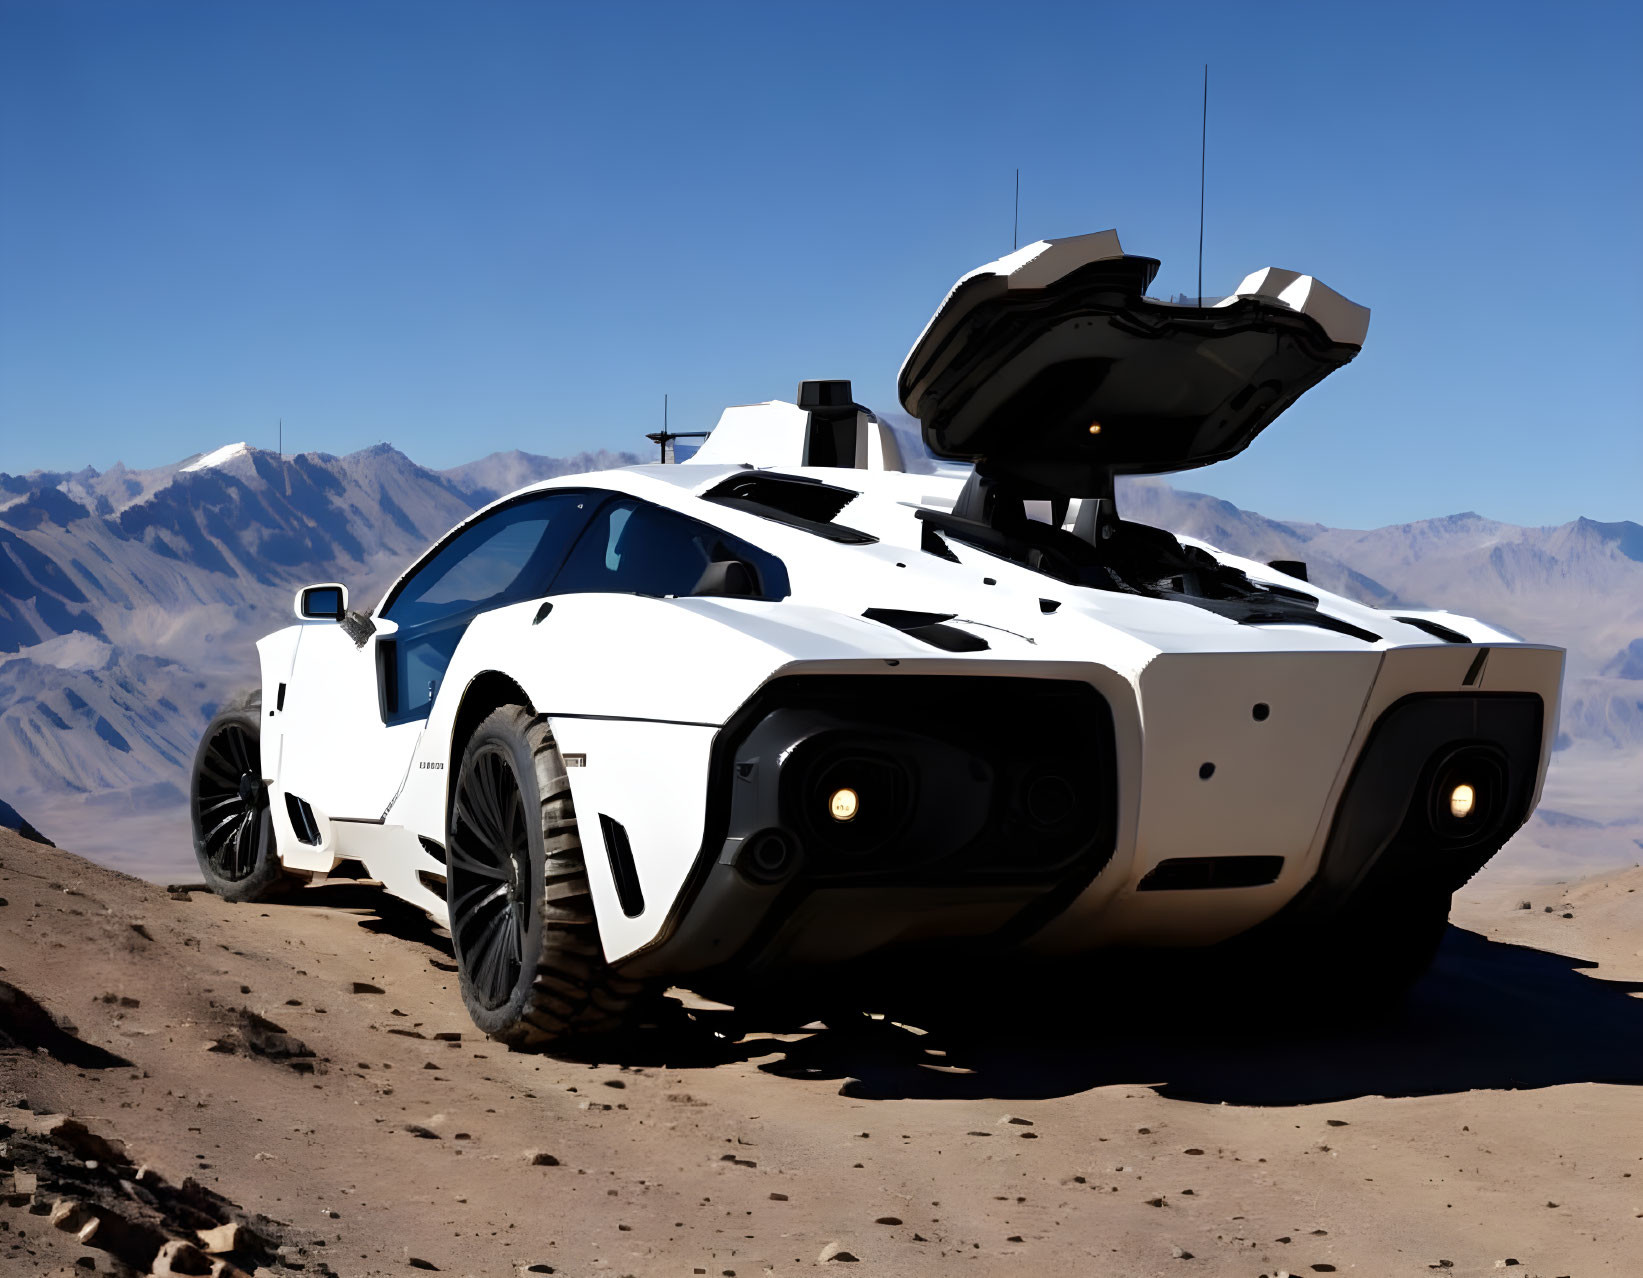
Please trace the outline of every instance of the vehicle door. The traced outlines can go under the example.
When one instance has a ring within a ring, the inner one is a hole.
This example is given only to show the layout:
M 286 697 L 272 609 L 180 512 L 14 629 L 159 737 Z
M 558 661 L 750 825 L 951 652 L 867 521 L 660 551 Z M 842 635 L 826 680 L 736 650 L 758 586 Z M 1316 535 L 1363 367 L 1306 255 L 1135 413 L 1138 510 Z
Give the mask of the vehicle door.
M 488 510 L 451 532 L 393 586 L 371 619 L 375 629 L 359 641 L 363 629 L 326 622 L 307 622 L 299 641 L 288 696 L 281 784 L 332 819 L 381 821 L 402 785 L 419 739 L 458 643 L 474 618 L 487 610 L 545 594 L 569 548 L 604 495 L 583 490 L 536 492 Z

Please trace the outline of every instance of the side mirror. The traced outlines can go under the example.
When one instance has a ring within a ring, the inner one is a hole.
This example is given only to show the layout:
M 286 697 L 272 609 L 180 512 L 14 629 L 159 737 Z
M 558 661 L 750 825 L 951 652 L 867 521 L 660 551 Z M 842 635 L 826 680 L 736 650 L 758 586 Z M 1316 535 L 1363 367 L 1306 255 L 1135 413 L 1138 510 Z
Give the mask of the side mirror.
M 340 621 L 348 611 L 348 589 L 340 583 L 326 583 L 304 587 L 296 596 L 294 607 L 295 615 L 302 620 L 319 620 Z
M 754 597 L 758 592 L 753 572 L 748 565 L 738 560 L 723 560 L 710 563 L 704 570 L 691 592 L 691 596 Z

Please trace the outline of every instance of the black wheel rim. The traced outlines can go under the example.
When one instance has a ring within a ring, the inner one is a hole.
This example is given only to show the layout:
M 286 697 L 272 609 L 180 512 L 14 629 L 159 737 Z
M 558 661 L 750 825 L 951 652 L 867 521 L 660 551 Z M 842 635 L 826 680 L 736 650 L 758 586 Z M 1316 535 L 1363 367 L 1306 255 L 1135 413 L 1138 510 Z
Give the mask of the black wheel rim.
M 498 746 L 486 746 L 475 752 L 467 761 L 457 782 L 447 857 L 450 929 L 457 958 L 473 991 L 487 1009 L 499 1007 L 512 996 L 522 971 L 529 908 L 532 900 L 530 844 L 524 802 L 509 755 Z
M 219 728 L 209 739 L 199 761 L 194 804 L 195 829 L 206 860 L 214 872 L 227 881 L 241 881 L 250 877 L 260 865 L 271 833 L 267 791 L 261 773 L 259 742 L 254 733 L 241 724 L 229 723 Z

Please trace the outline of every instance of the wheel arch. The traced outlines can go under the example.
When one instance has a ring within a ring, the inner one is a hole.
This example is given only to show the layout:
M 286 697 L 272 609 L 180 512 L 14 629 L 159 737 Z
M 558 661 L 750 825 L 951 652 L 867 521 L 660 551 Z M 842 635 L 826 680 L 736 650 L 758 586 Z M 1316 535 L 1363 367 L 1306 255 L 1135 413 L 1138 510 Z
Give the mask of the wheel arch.
M 475 675 L 465 688 L 452 723 L 447 764 L 447 815 L 455 774 L 468 740 L 487 716 L 502 706 L 512 704 L 519 705 L 534 713 L 535 709 L 530 697 L 515 679 L 501 671 L 488 670 Z
M 505 705 L 519 705 L 534 713 L 535 707 L 530 697 L 517 680 L 498 670 L 484 670 L 474 676 L 465 688 L 452 722 L 445 773 L 445 800 L 438 839 L 443 845 L 449 827 L 450 809 L 456 787 L 456 776 L 468 741 L 481 723 L 495 710 Z

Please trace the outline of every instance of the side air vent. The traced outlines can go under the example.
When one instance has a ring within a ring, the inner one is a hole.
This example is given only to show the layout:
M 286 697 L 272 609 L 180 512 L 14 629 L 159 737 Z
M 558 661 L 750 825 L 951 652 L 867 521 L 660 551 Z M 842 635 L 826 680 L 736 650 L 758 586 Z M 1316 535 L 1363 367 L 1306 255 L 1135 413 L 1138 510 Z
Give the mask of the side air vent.
M 965 630 L 944 624 L 957 614 L 942 614 L 869 607 L 862 615 L 867 619 L 887 625 L 932 646 L 947 651 L 960 652 L 988 650 L 989 646 L 986 640 Z
M 417 876 L 419 883 L 430 892 L 442 898 L 446 897 L 447 887 L 447 881 L 445 876 L 427 871 L 418 871 Z
M 321 836 L 312 808 L 305 800 L 288 793 L 286 797 L 286 805 L 291 824 L 299 842 L 316 847 L 321 841 Z
M 447 859 L 444 847 L 437 842 L 425 836 L 419 836 L 419 841 L 424 851 L 442 866 L 447 865 Z
M 1281 872 L 1284 858 L 1277 856 L 1229 856 L 1225 857 L 1177 858 L 1162 861 L 1142 879 L 1137 891 L 1201 890 L 1261 886 L 1273 883 Z
M 702 495 L 703 499 L 793 527 L 833 541 L 848 544 L 869 544 L 879 540 L 871 534 L 832 522 L 835 516 L 859 494 L 855 491 L 805 477 L 758 472 L 730 477 Z
M 1472 642 L 1468 637 L 1450 628 L 1428 619 L 1409 616 L 1395 616 L 1395 620 L 1411 626 L 1445 642 L 1452 643 L 1468 643 Z
M 619 903 L 626 917 L 636 917 L 644 912 L 644 901 L 627 832 L 621 823 L 601 813 L 599 818 L 602 835 Z

